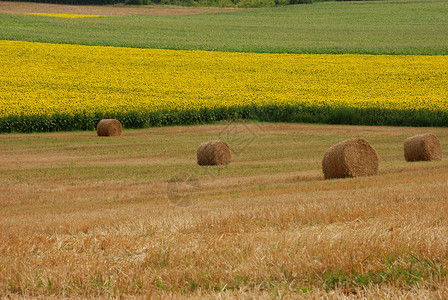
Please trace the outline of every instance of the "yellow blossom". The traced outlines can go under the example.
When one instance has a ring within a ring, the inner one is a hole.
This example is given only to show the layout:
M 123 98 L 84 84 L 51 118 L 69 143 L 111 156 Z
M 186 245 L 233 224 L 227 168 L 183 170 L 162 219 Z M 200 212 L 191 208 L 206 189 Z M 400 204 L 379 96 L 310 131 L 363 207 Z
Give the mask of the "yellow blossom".
M 37 43 L 13 41 L 0 41 L 0 117 L 15 115 L 93 114 L 97 112 L 104 113 L 148 112 L 162 110 L 186 110 L 206 108 L 236 107 L 250 105 L 293 105 L 392 109 L 413 110 L 448 111 L 448 56 L 329 55 L 323 54 L 270 54 L 167 50 Z

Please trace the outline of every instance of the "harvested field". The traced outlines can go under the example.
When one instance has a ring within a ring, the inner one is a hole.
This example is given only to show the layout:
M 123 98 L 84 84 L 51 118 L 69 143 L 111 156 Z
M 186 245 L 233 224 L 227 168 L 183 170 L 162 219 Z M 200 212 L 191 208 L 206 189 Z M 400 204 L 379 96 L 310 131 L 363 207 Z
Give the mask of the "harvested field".
M 403 157 L 403 139 L 430 131 L 439 137 L 443 149 L 448 149 L 448 133 L 446 129 L 430 128 L 307 125 L 295 124 L 230 124 L 204 126 L 155 128 L 140 130 L 125 130 L 118 139 L 99 139 L 94 132 L 0 135 L 0 294 L 14 296 L 116 296 L 231 297 L 337 297 L 442 298 L 448 296 L 447 268 L 448 240 L 448 161 L 406 163 Z M 378 151 L 380 166 L 378 176 L 347 179 L 323 180 L 321 161 L 324 153 L 331 145 L 351 137 L 364 137 Z M 196 163 L 196 148 L 201 142 L 216 139 L 226 140 L 232 150 L 232 163 L 227 166 L 200 167 Z M 178 206 L 171 200 L 167 186 L 181 174 L 189 174 L 188 182 L 195 182 L 194 190 L 186 188 L 185 193 L 176 196 L 189 198 L 191 206 Z
M 39 3 L 23 2 L 18 2 L 0 1 L 0 13 L 15 14 L 43 13 L 54 14 L 68 14 L 91 15 L 123 16 L 140 15 L 153 15 L 158 16 L 181 15 L 186 15 L 234 11 L 238 9 L 232 8 L 218 8 L 200 7 L 196 8 L 188 7 L 164 6 L 159 5 L 155 6 L 142 6 L 138 7 L 134 6 L 102 6 L 88 5 L 82 6 Z

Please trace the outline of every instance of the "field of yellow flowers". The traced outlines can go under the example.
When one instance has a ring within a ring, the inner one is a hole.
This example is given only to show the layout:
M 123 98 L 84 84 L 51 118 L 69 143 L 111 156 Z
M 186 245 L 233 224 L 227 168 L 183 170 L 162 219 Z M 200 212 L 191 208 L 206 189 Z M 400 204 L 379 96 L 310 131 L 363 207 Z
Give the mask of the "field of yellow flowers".
M 120 119 L 126 127 L 137 127 L 202 123 L 235 117 L 256 119 L 264 121 L 284 121 L 359 124 L 416 125 L 447 126 L 448 122 L 448 56 L 327 55 L 269 54 L 163 50 L 34 43 L 13 41 L 0 41 L 0 131 L 46 131 L 80 129 L 93 129 L 97 121 L 104 117 L 114 117 Z

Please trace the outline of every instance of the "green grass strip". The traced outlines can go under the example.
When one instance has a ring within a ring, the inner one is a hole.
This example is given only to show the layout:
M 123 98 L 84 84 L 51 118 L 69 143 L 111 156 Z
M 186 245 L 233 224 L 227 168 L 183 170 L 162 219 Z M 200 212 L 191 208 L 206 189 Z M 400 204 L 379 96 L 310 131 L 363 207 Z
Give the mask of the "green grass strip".
M 141 128 L 180 125 L 206 124 L 224 120 L 243 119 L 249 119 L 264 122 L 320 123 L 325 124 L 409 126 L 423 126 L 444 127 L 448 126 L 448 112 L 421 110 L 385 110 L 373 108 L 364 109 L 341 107 L 337 108 L 331 107 L 283 106 L 270 105 L 261 107 L 255 106 L 249 106 L 209 109 L 161 111 L 148 113 L 131 112 L 127 113 L 109 114 L 98 113 L 94 115 L 70 115 L 34 116 L 11 116 L 0 119 L 0 132 L 4 133 L 19 132 L 43 132 L 85 130 L 94 130 L 100 119 L 107 118 L 115 118 L 122 122 L 124 128 Z

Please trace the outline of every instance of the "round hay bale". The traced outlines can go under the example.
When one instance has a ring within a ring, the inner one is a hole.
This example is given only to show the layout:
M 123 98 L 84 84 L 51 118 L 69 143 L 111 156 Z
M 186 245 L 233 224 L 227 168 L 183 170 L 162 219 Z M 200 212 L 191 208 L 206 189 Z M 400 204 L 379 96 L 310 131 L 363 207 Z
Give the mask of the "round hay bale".
M 351 138 L 333 146 L 327 150 L 322 161 L 322 167 L 325 179 L 367 176 L 377 175 L 379 166 L 379 159 L 376 150 L 372 147 L 368 141 L 362 138 Z
M 228 165 L 231 161 L 231 152 L 229 147 L 227 143 L 223 141 L 219 140 L 214 140 L 207 142 L 201 143 L 197 150 L 197 163 L 202 166 L 203 165 Z
M 442 159 L 442 150 L 440 142 L 438 138 L 434 134 L 428 133 L 430 134 L 423 134 L 414 136 L 406 139 L 404 143 L 404 152 L 405 160 L 409 162 L 416 161 L 436 161 Z
M 97 135 L 100 136 L 120 136 L 122 132 L 122 125 L 119 120 L 113 119 L 103 119 L 98 123 L 97 128 Z

